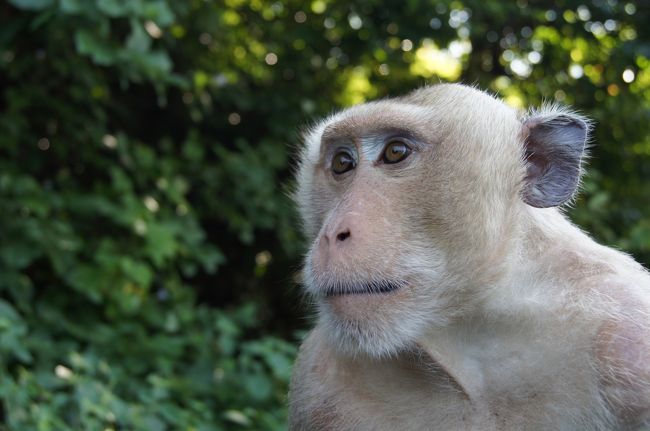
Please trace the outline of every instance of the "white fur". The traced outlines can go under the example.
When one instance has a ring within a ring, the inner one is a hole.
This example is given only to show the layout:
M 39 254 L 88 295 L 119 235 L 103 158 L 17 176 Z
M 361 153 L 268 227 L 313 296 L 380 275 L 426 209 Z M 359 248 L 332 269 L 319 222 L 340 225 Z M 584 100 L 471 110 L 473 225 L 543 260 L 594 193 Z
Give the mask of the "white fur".
M 419 430 L 436 429 L 507 430 L 513 429 L 593 430 L 628 429 L 650 422 L 650 275 L 627 255 L 599 245 L 568 221 L 558 208 L 534 208 L 524 203 L 526 164 L 524 149 L 526 125 L 543 123 L 561 127 L 565 117 L 591 125 L 586 119 L 565 108 L 550 105 L 523 115 L 483 92 L 459 85 L 441 85 L 422 89 L 404 97 L 365 104 L 330 116 L 306 134 L 295 194 L 307 236 L 313 243 L 303 272 L 306 291 L 315 299 L 319 315 L 317 326 L 305 342 L 295 369 L 290 398 L 291 430 Z M 377 162 L 377 154 L 362 147 L 385 126 L 407 128 L 424 142 L 403 164 L 391 170 Z M 324 133 L 351 135 L 359 155 L 359 166 L 345 178 L 334 178 L 322 151 Z M 322 292 L 329 286 L 351 289 L 366 281 L 401 280 L 405 285 L 394 293 L 327 299 Z M 350 241 L 333 246 L 322 238 L 332 238 L 341 223 L 352 227 Z M 553 136 L 563 137 L 561 128 Z

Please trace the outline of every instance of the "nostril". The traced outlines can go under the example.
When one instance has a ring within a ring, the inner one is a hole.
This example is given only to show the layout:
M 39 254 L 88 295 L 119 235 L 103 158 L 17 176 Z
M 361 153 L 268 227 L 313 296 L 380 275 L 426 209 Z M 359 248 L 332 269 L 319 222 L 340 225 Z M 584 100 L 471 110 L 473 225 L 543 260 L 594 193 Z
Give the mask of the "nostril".
M 345 230 L 337 235 L 337 237 L 336 237 L 338 241 L 344 241 L 348 238 L 349 238 L 351 234 L 349 230 Z

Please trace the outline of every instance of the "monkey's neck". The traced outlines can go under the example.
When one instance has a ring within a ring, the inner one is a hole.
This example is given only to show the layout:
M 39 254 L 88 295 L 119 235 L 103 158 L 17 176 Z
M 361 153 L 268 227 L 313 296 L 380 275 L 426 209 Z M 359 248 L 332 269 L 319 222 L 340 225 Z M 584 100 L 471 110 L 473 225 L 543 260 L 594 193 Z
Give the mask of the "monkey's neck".
M 537 354 L 529 349 L 530 339 L 537 339 L 536 328 L 540 325 L 524 321 L 514 322 L 492 321 L 483 328 L 471 324 L 461 327 L 436 328 L 428 331 L 426 336 L 419 338 L 415 346 L 421 353 L 427 363 L 421 364 L 426 368 L 434 368 L 445 372 L 461 393 L 476 407 L 484 406 L 491 395 L 489 391 L 494 390 L 492 383 L 496 374 L 511 377 L 511 381 L 519 381 L 517 365 L 510 369 L 502 364 L 518 364 L 520 356 L 527 358 L 533 357 Z M 497 350 L 494 346 L 501 346 Z
M 475 401 L 482 397 L 484 384 L 483 373 L 480 367 L 457 346 L 455 346 L 451 338 L 447 337 L 436 338 L 434 343 L 432 338 L 426 337 L 417 342 L 416 346 L 417 350 L 424 354 L 425 360 L 430 363 L 428 367 L 432 366 L 446 373 L 453 382 L 458 390 L 470 401 Z
M 559 252 L 565 248 L 575 247 L 577 241 L 589 248 L 592 241 L 555 210 L 549 210 L 541 220 L 530 220 L 530 225 L 522 227 L 519 244 L 512 244 L 509 256 L 500 256 L 500 272 L 493 278 L 483 278 L 484 285 L 474 287 L 480 292 L 476 297 L 475 307 L 470 307 L 471 311 L 448 326 L 432 327 L 416 342 L 417 349 L 436 367 L 445 371 L 470 401 L 478 401 L 487 395 L 489 375 L 495 373 L 494 364 L 516 363 L 518 355 L 533 358 L 542 347 L 530 342 L 530 340 L 552 340 L 553 336 L 546 333 L 544 323 L 552 319 L 553 310 L 562 310 L 567 304 L 564 290 L 571 287 L 558 283 L 553 273 L 559 265 L 565 264 Z M 550 341 L 545 345 L 552 349 L 554 344 Z M 501 351 L 493 346 L 502 346 Z

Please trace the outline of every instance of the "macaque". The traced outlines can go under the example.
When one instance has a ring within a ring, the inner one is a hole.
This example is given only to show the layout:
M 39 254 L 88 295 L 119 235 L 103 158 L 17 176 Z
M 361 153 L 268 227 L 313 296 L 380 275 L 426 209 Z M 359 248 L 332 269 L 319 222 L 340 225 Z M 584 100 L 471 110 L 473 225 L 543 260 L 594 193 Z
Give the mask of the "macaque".
M 362 104 L 333 115 L 308 131 L 300 158 L 295 196 L 310 245 L 302 275 L 304 287 L 319 312 L 316 325 L 301 347 L 290 389 L 290 429 L 295 431 L 436 430 L 632 430 L 650 425 L 650 274 L 628 255 L 598 244 L 568 220 L 560 207 L 572 200 L 579 185 L 591 123 L 567 108 L 550 105 L 521 114 L 487 93 L 460 84 L 440 84 L 415 91 L 405 96 Z

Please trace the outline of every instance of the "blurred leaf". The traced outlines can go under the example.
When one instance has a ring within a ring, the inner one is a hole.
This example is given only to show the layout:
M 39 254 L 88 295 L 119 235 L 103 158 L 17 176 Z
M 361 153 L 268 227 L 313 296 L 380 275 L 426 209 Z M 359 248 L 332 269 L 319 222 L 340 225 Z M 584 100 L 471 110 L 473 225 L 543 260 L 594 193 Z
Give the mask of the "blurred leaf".
M 126 44 L 126 48 L 130 50 L 136 51 L 140 53 L 146 53 L 149 49 L 151 45 L 151 38 L 147 34 L 142 26 L 139 22 L 135 20 L 131 20 L 131 32 L 127 40 Z
M 114 63 L 115 58 L 115 52 L 108 44 L 97 37 L 97 35 L 83 29 L 75 31 L 75 42 L 77 50 L 80 54 L 89 55 L 97 65 L 110 65 Z
M 54 0 L 9 0 L 9 4 L 10 3 L 19 8 L 29 10 L 41 10 L 46 8 L 50 6 L 54 3 Z
M 121 0 L 97 0 L 96 4 L 99 10 L 104 13 L 108 16 L 114 18 L 124 16 L 129 12 L 129 1 Z M 140 2 L 139 0 L 134 2 L 135 4 Z

